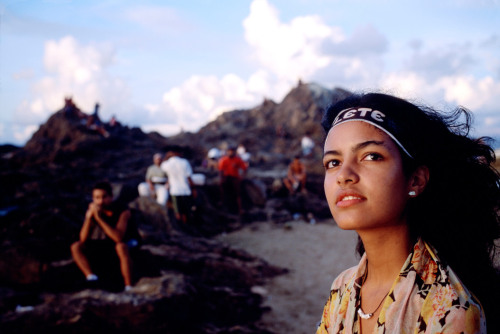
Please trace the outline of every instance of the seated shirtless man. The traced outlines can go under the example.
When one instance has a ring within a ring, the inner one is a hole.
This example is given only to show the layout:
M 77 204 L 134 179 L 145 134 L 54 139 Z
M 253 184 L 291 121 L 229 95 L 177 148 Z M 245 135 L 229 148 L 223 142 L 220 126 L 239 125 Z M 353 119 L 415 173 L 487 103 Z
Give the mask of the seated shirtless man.
M 287 175 L 283 182 L 291 194 L 298 192 L 299 190 L 304 193 L 307 191 L 305 187 L 306 183 L 306 170 L 304 164 L 300 160 L 300 156 L 295 156 L 294 160 L 289 164 Z
M 92 270 L 87 257 L 86 252 L 89 248 L 96 248 L 100 251 L 105 250 L 110 248 L 115 250 L 119 258 L 121 271 L 124 281 L 126 291 L 131 290 L 131 261 L 129 253 L 129 248 L 124 239 L 131 214 L 129 210 L 125 207 L 119 207 L 116 202 L 113 202 L 112 189 L 110 184 L 106 182 L 100 182 L 93 187 L 92 194 L 92 201 L 88 207 L 80 234 L 80 240 L 71 245 L 71 250 L 73 258 L 80 269 L 86 277 L 87 281 L 95 281 L 99 279 Z

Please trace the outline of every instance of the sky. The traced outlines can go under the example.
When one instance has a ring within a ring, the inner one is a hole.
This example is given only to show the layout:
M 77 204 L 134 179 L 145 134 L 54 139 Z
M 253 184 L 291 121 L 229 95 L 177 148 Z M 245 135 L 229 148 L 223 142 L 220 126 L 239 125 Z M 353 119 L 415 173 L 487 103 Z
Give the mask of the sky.
M 107 121 L 114 115 L 125 125 L 142 128 L 145 132 L 156 131 L 167 136 L 183 131 L 196 131 L 222 112 L 255 107 L 267 98 L 280 102 L 299 80 L 332 89 L 338 87 L 353 91 L 380 91 L 445 109 L 460 105 L 472 110 L 474 115 L 474 135 L 500 137 L 500 0 L 212 0 L 167 1 L 99 0 L 0 0 L 0 144 L 24 145 L 38 127 L 64 105 L 64 98 L 69 95 L 80 109 L 90 114 L 98 101 L 101 119 Z

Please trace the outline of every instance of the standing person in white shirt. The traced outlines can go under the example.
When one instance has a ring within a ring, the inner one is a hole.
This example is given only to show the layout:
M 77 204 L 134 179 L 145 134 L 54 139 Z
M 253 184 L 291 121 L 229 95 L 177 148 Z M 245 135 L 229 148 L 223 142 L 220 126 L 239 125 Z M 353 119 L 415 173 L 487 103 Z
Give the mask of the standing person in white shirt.
M 188 214 L 190 211 L 193 204 L 193 196 L 196 195 L 193 182 L 191 178 L 192 174 L 193 174 L 191 166 L 188 161 L 180 156 L 179 149 L 174 149 L 167 153 L 165 161 L 161 165 L 161 169 L 168 175 L 168 181 L 169 191 L 172 201 L 176 219 L 183 223 L 188 223 Z
M 145 182 L 140 183 L 138 187 L 138 191 L 140 196 L 149 197 L 154 197 L 159 205 L 165 206 L 168 199 L 168 190 L 166 186 L 167 178 L 165 172 L 161 170 L 160 166 L 162 162 L 163 157 L 161 153 L 156 153 L 153 157 L 153 164 L 148 167 L 146 174 Z
M 306 132 L 306 134 L 302 137 L 301 141 L 301 145 L 304 158 L 305 157 L 311 157 L 313 153 L 313 150 L 315 146 L 315 144 L 313 140 L 310 136 L 310 132 Z

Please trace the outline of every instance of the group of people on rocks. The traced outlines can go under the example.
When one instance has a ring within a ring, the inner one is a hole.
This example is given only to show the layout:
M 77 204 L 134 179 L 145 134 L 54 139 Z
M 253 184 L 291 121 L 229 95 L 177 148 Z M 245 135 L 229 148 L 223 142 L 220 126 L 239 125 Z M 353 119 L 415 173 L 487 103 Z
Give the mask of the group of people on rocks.
M 131 212 L 125 204 L 113 200 L 113 193 L 111 184 L 107 182 L 99 182 L 92 188 L 92 200 L 88 207 L 79 236 L 79 240 L 71 244 L 71 252 L 75 262 L 85 276 L 87 282 L 95 282 L 100 279 L 93 270 L 90 261 L 91 254 L 100 254 L 112 252 L 116 253 L 120 263 L 121 274 L 123 278 L 125 291 L 132 289 L 132 282 L 130 250 L 139 245 L 140 239 L 136 228 L 131 220 Z M 191 224 L 190 217 L 196 195 L 195 182 L 193 178 L 197 179 L 188 160 L 182 157 L 181 148 L 173 148 L 165 154 L 157 153 L 153 154 L 153 163 L 146 170 L 145 181 L 138 184 L 138 192 L 140 196 L 153 198 L 160 206 L 172 208 L 177 221 L 183 224 Z M 241 183 L 249 166 L 249 159 L 250 155 L 241 144 L 240 147 L 230 146 L 221 157 L 219 151 L 213 155 L 213 151 L 208 154 L 213 160 L 219 173 L 221 198 L 229 211 L 236 211 L 240 216 L 243 212 L 241 196 Z M 292 194 L 299 190 L 305 191 L 305 168 L 298 156 L 291 163 L 286 177 L 283 182 Z
M 88 282 L 100 281 L 90 263 L 93 255 L 115 252 L 119 260 L 125 291 L 132 289 L 132 282 L 130 250 L 140 244 L 140 237 L 131 219 L 131 213 L 126 204 L 114 200 L 111 183 L 99 182 L 92 189 L 92 200 L 87 209 L 78 240 L 71 245 L 71 252 L 75 262 Z M 200 184 L 200 175 L 194 174 L 190 163 L 183 156 L 180 148 L 173 148 L 164 154 L 156 153 L 153 157 L 153 164 L 146 169 L 145 181 L 138 185 L 139 196 L 151 197 L 161 206 L 172 210 L 177 221 L 183 224 L 193 223 L 192 212 L 196 196 L 195 180 Z M 251 155 L 243 144 L 222 150 L 213 147 L 208 153 L 205 167 L 218 172 L 221 201 L 229 212 L 236 212 L 241 216 L 244 212 L 242 202 L 242 182 L 249 167 Z M 93 113 L 89 115 L 83 112 L 76 106 L 71 97 L 66 97 L 63 111 L 66 116 L 75 119 L 90 130 L 95 131 L 105 137 L 110 135 L 104 126 L 113 126 L 118 124 L 114 115 L 109 124 L 102 123 L 99 114 L 100 103 L 96 103 Z M 292 195 L 299 191 L 305 192 L 306 173 L 304 165 L 298 156 L 290 164 L 286 175 L 282 182 Z M 313 145 L 310 140 L 302 139 L 301 144 L 305 154 L 309 154 Z
M 194 174 L 191 166 L 187 160 L 181 157 L 181 153 L 178 149 L 177 151 L 170 151 L 164 156 L 160 153 L 156 153 L 153 158 L 153 164 L 147 168 L 145 181 L 139 184 L 138 189 L 139 195 L 141 196 L 154 198 L 159 205 L 166 206 L 170 197 L 176 219 L 183 223 L 189 223 L 189 216 L 190 211 L 193 206 L 193 199 L 196 195 L 195 184 L 203 183 L 198 174 Z M 243 210 L 241 200 L 241 182 L 249 165 L 248 159 L 244 160 L 241 156 L 248 157 L 246 152 L 235 147 L 229 147 L 222 157 L 219 150 L 215 148 L 208 152 L 209 161 L 206 166 L 219 172 L 221 197 L 222 201 L 229 205 L 228 209 L 232 209 L 229 204 L 230 200 L 234 200 L 238 213 L 242 214 Z M 240 150 L 240 154 L 236 153 Z
M 63 111 L 66 116 L 78 119 L 81 123 L 87 127 L 87 129 L 94 131 L 106 138 L 110 136 L 109 130 L 119 125 L 120 125 L 114 114 L 108 123 L 104 123 L 99 116 L 99 112 L 100 104 L 98 103 L 95 104 L 93 113 L 89 115 L 81 111 L 79 107 L 74 103 L 72 97 L 65 97 Z
M 215 147 L 210 149 L 207 154 L 207 158 L 204 162 L 204 166 L 209 170 L 219 170 L 221 193 L 223 201 L 226 202 L 231 199 L 235 199 L 236 205 L 240 214 L 242 213 L 241 194 L 241 183 L 250 164 L 250 153 L 246 151 L 245 147 L 241 144 L 236 147 L 230 147 L 224 151 Z M 307 174 L 305 165 L 302 161 L 300 154 L 297 154 L 289 164 L 284 178 L 278 180 L 280 184 L 286 188 L 289 194 L 306 193 L 306 184 Z M 310 138 L 308 133 L 301 139 L 302 152 L 304 157 L 311 157 L 313 149 L 315 145 L 314 141 Z
M 193 199 L 196 195 L 195 184 L 193 180 L 193 171 L 189 161 L 182 157 L 181 149 L 175 148 L 166 153 L 164 156 L 160 153 L 153 154 L 153 164 L 147 168 L 145 182 L 139 183 L 138 190 L 140 196 L 154 198 L 159 205 L 166 206 L 169 198 L 177 220 L 185 224 L 188 223 L 189 214 L 193 206 Z

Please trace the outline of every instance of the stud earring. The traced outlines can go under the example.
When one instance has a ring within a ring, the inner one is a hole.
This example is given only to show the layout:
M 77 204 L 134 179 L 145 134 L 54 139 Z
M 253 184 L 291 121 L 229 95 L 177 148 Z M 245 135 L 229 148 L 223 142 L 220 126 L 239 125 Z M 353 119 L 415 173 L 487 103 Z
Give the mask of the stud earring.
M 416 196 L 416 192 L 412 190 L 413 191 L 409 191 L 408 195 L 409 193 L 409 196 L 414 197 L 412 196 Z

